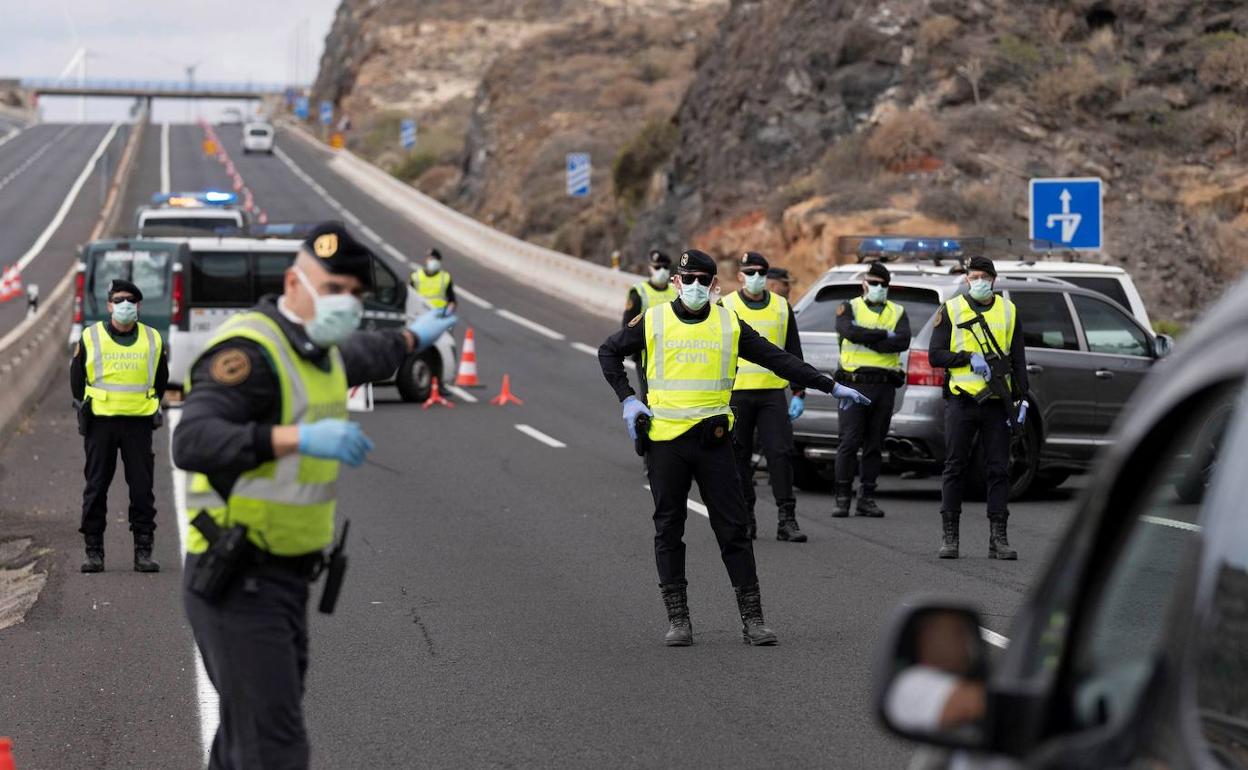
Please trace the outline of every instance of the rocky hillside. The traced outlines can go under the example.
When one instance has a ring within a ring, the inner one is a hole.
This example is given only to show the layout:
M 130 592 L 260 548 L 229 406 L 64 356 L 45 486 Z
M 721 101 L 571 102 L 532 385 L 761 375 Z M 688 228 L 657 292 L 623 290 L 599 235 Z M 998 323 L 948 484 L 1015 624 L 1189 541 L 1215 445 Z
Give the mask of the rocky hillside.
M 440 105 L 456 104 L 458 124 L 448 124 L 450 151 L 421 168 L 421 186 L 507 230 L 601 262 L 617 246 L 632 263 L 654 243 L 675 249 L 689 242 L 726 256 L 745 248 L 761 249 L 808 281 L 827 266 L 837 236 L 864 232 L 1026 234 L 1026 180 L 1038 176 L 1099 176 L 1106 180 L 1106 260 L 1130 268 L 1156 316 L 1182 322 L 1192 317 L 1248 266 L 1248 5 L 1232 0 L 1058 0 L 1040 5 L 997 0 L 732 0 L 731 4 L 634 0 L 627 14 L 602 2 L 463 3 L 441 0 L 398 11 L 399 3 L 345 1 L 335 33 L 320 81 L 343 101 L 381 111 L 403 99 L 431 99 L 429 81 L 459 83 Z M 458 28 L 465 64 L 451 67 L 457 75 L 385 76 L 372 59 L 417 65 L 411 35 L 395 33 L 396 25 L 447 46 L 452 36 L 431 30 Z M 595 155 L 595 195 L 585 203 L 561 195 L 563 154 L 584 149 Z M 465 30 L 487 37 L 502 29 L 505 42 L 482 55 Z

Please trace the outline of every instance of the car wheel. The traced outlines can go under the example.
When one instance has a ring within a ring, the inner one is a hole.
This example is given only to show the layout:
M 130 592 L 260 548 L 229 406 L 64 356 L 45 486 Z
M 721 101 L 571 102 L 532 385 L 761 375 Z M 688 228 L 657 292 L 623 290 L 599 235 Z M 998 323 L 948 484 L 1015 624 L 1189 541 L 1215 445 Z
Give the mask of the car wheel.
M 1009 489 L 1009 500 L 1013 501 L 1023 498 L 1035 483 L 1038 472 L 1040 449 L 1039 435 L 1033 421 L 1024 425 L 1023 433 L 1011 440 L 1009 467 L 1010 484 Z M 964 497 L 968 500 L 979 502 L 987 499 L 986 465 L 982 444 L 977 440 L 969 460 L 964 480 Z
M 1050 491 L 1055 490 L 1068 480 L 1073 473 L 1068 470 L 1055 470 L 1057 469 L 1038 472 L 1033 482 L 1032 489 L 1035 491 Z
M 804 491 L 825 493 L 831 491 L 834 482 L 821 470 L 821 464 L 817 464 L 808 458 L 802 456 L 800 446 L 794 452 L 792 459 L 793 478 L 795 486 Z
M 402 399 L 406 402 L 423 402 L 428 399 L 432 389 L 432 379 L 439 374 L 441 368 L 437 366 L 437 356 L 426 353 L 408 355 L 396 376 L 396 385 Z

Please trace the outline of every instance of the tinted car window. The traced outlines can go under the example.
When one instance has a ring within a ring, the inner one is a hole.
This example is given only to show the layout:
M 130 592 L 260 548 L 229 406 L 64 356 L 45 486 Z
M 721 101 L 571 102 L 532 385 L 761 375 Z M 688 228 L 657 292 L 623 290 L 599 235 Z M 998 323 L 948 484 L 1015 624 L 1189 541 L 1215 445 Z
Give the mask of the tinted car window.
M 1079 287 L 1095 291 L 1108 297 L 1126 308 L 1130 308 L 1131 304 L 1123 287 L 1122 282 L 1115 278 L 1107 277 L 1083 276 L 1062 276 L 1062 279 Z
M 255 137 L 266 137 L 270 134 L 269 129 L 265 128 L 257 127 L 259 128 L 253 128 L 248 131 L 249 135 Z
M 385 305 L 394 305 L 398 300 L 399 281 L 395 274 L 391 271 L 378 259 L 374 259 L 373 266 L 374 286 L 366 295 L 367 298 Z
M 258 254 L 254 256 L 256 268 L 255 282 L 256 286 L 256 299 L 267 294 L 281 294 L 283 290 L 284 277 L 286 269 L 292 264 L 295 254 Z
M 1146 357 L 1150 355 L 1150 342 L 1146 333 L 1123 312 L 1103 301 L 1090 297 L 1075 295 L 1073 299 L 1076 311 L 1082 324 L 1090 352 L 1109 354 Z
M 248 253 L 211 252 L 192 254 L 190 305 L 207 306 L 247 307 L 255 303 L 252 285 Z
M 1011 291 L 1010 297 L 1018 312 L 1018 322 L 1023 329 L 1025 345 L 1029 347 L 1065 350 L 1079 350 L 1079 345 L 1075 327 L 1064 292 L 1037 292 Z
M 842 302 L 861 296 L 862 292 L 860 283 L 828 285 L 819 290 L 813 302 L 805 307 L 797 316 L 799 330 L 818 332 L 835 332 L 836 311 Z M 917 334 L 936 312 L 940 305 L 939 295 L 933 290 L 910 287 L 892 286 L 889 291 L 888 299 L 902 305 L 910 321 L 912 333 Z

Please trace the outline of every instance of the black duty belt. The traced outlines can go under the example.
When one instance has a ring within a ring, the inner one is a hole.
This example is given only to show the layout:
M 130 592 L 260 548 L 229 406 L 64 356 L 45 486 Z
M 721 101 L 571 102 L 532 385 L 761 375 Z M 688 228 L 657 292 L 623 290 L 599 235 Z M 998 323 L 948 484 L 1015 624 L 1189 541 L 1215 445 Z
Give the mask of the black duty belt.
M 299 577 L 311 580 L 318 576 L 324 564 L 325 557 L 321 551 L 295 556 L 280 556 L 253 547 L 251 558 L 252 564 L 263 567 L 270 567 L 289 572 Z
M 843 369 L 838 369 L 834 376 L 834 380 L 840 383 L 849 385 L 858 384 L 892 385 L 896 387 L 904 383 L 904 375 L 899 371 L 891 371 L 880 369 L 864 369 L 852 371 L 847 371 Z

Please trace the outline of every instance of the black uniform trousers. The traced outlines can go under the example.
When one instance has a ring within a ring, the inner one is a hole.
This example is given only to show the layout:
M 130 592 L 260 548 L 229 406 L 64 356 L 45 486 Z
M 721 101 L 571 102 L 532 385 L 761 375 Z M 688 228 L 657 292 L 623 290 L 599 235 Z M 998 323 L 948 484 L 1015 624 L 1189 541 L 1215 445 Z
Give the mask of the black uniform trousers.
M 703 447 L 703 439 L 706 423 L 701 423 L 673 440 L 651 442 L 648 454 L 648 475 L 655 506 L 655 550 L 656 564 L 661 585 L 686 584 L 684 530 L 687 515 L 688 496 L 692 483 L 696 481 L 732 585 L 738 587 L 757 584 L 756 566 L 751 542 L 747 535 L 747 512 L 741 492 L 731 438 L 727 436 L 715 446 Z
M 882 466 L 882 449 L 889 430 L 895 403 L 896 389 L 892 384 L 862 384 L 848 384 L 871 400 L 871 405 L 852 404 L 847 407 L 838 407 L 838 423 L 839 437 L 835 468 L 835 478 L 837 485 L 843 488 L 851 485 L 861 469 L 861 486 L 864 496 L 869 496 L 875 489 Z M 859 467 L 858 454 L 860 450 L 863 455 Z
M 951 396 L 945 400 L 945 434 L 946 458 L 943 474 L 941 511 L 961 514 L 963 495 L 963 476 L 972 453 L 976 436 L 982 441 L 987 491 L 987 512 L 990 517 L 1008 514 L 1010 433 L 1007 422 L 1007 405 L 998 398 L 991 398 L 981 404 L 967 396 Z
M 753 481 L 752 455 L 757 434 L 757 447 L 767 460 L 770 485 L 782 520 L 795 510 L 791 454 L 793 443 L 793 433 L 784 389 L 734 390 L 731 397 L 731 405 L 736 417 L 733 440 L 742 492 L 751 521 L 757 498 Z
M 183 602 L 192 630 L 210 680 L 219 694 L 220 721 L 211 749 L 209 770 L 306 770 L 310 763 L 310 748 L 303 717 L 302 700 L 308 663 L 307 603 L 309 594 L 309 579 L 292 571 L 276 566 L 251 566 L 238 576 L 218 603 L 208 603 L 186 588 L 198 557 L 188 553 L 184 573 Z
M 89 536 L 102 536 L 106 528 L 108 491 L 116 470 L 117 456 L 119 452 L 124 466 L 124 475 L 129 491 L 129 523 L 131 531 L 137 534 L 151 534 L 154 530 L 156 513 L 154 491 L 153 421 L 151 417 L 112 417 L 92 416 L 84 438 L 85 457 L 83 503 L 80 533 Z

